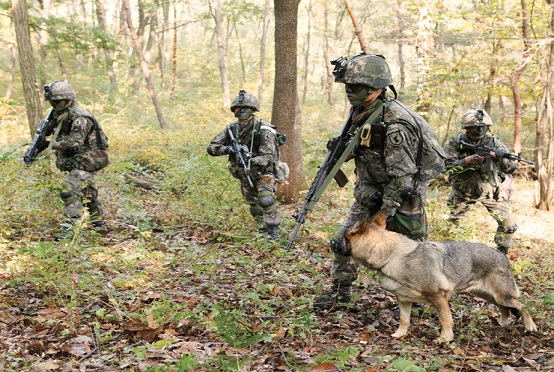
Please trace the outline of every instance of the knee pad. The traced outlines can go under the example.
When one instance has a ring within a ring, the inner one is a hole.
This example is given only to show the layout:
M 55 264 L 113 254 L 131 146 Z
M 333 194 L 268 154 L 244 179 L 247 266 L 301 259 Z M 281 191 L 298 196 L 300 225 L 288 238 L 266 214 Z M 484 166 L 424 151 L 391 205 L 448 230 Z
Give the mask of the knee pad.
M 270 207 L 274 204 L 274 200 L 273 193 L 270 191 L 261 191 L 258 195 L 258 199 L 260 206 L 266 209 Z
M 507 234 L 512 234 L 516 232 L 518 227 L 517 224 L 510 224 L 512 225 L 504 226 L 504 232 Z

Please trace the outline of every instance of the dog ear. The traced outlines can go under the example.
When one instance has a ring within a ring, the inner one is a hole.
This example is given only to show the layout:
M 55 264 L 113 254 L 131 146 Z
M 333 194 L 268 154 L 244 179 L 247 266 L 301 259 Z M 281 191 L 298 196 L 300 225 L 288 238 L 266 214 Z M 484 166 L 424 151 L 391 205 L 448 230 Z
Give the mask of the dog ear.
M 374 216 L 371 221 L 371 224 L 375 225 L 381 228 L 385 228 L 386 226 L 386 220 L 387 218 L 386 209 L 383 208 L 378 211 Z

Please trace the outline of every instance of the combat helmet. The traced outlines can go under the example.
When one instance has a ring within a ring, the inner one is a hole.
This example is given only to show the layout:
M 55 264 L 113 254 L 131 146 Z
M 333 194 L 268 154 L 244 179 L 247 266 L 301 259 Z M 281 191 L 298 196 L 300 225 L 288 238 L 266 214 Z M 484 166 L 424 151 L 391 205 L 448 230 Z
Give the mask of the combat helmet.
M 372 54 L 367 54 L 363 52 L 348 59 L 344 58 L 340 63 L 340 67 L 336 66 L 334 73 L 336 82 L 347 84 L 359 84 L 369 86 L 373 88 L 380 89 L 393 85 L 392 77 L 390 69 L 385 59 L 382 55 Z
M 472 108 L 467 111 L 463 115 L 461 124 L 463 129 L 474 126 L 492 126 L 492 121 L 489 115 L 485 110 Z
M 240 90 L 237 96 L 233 100 L 230 107 L 230 111 L 234 112 L 236 107 L 248 107 L 256 111 L 260 111 L 260 105 L 258 99 L 252 94 L 248 93 L 244 90 Z
M 57 101 L 60 100 L 75 100 L 76 96 L 75 92 L 71 86 L 71 85 L 66 82 L 58 80 L 56 80 L 51 83 L 47 85 L 44 85 L 44 99 L 47 100 Z

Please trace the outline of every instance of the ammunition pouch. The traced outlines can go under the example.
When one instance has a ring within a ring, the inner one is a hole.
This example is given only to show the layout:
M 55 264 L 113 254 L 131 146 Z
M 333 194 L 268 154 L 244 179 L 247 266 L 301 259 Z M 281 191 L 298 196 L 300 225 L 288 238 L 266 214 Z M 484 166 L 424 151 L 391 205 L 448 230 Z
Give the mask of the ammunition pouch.
M 289 167 L 287 163 L 280 160 L 275 164 L 274 165 L 274 173 L 276 180 L 277 183 L 280 184 L 284 183 L 289 176 L 290 171 Z
M 104 168 L 109 164 L 109 160 L 107 151 L 103 150 L 95 150 L 73 156 L 73 160 L 76 164 L 77 169 L 86 171 L 90 172 L 94 172 L 100 170 Z
M 379 122 L 371 123 L 371 124 L 367 123 L 362 127 L 360 137 L 360 144 L 361 146 L 370 148 L 374 150 L 382 150 L 384 147 L 387 126 Z
M 425 240 L 428 235 L 426 214 L 421 195 L 415 191 L 408 194 L 404 194 L 394 216 L 387 217 L 387 229 L 404 235 L 413 240 Z

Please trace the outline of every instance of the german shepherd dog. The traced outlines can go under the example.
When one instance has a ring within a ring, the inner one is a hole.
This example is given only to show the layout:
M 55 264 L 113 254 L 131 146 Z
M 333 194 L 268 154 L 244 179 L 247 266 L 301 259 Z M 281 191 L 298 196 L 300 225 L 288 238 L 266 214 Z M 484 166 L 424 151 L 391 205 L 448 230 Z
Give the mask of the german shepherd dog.
M 501 316 L 499 323 L 503 326 L 507 325 L 510 311 L 517 317 L 522 316 L 526 331 L 538 331 L 528 311 L 522 309 L 522 305 L 518 300 L 520 293 L 515 281 L 508 260 L 504 254 L 483 244 L 457 241 L 440 242 L 417 242 L 397 233 L 386 230 L 386 211 L 381 209 L 370 222 L 365 221 L 357 226 L 350 228 L 346 235 L 348 241 L 341 254 L 350 255 L 363 266 L 380 273 L 382 287 L 395 295 L 400 311 L 400 320 L 398 329 L 391 335 L 397 338 L 406 335 L 410 322 L 412 303 L 430 303 L 437 309 L 441 330 L 439 341 L 450 341 L 454 339 L 453 328 L 453 321 L 449 304 L 449 296 L 456 292 L 466 292 L 499 306 Z

